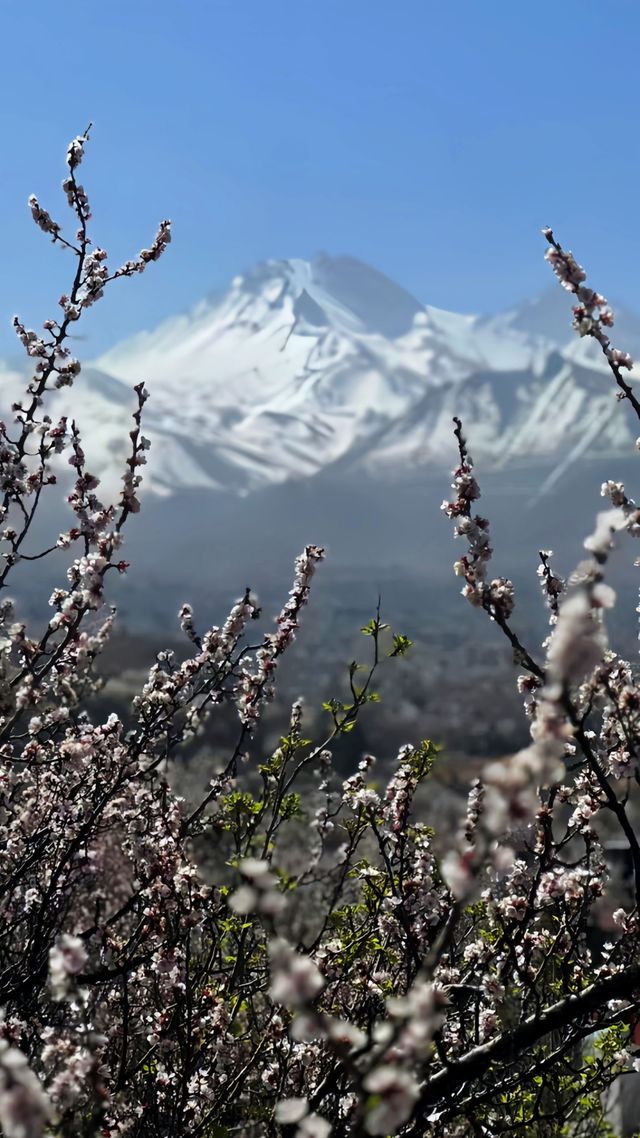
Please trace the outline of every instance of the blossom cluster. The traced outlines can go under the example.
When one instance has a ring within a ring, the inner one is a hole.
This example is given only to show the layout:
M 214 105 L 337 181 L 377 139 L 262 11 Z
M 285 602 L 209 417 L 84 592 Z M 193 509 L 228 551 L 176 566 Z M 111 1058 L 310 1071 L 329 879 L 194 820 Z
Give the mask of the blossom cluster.
M 608 331 L 614 324 L 614 314 L 605 297 L 585 284 L 586 274 L 571 252 L 563 249 L 555 238 L 552 230 L 547 227 L 542 231 L 550 246 L 545 256 L 562 286 L 575 296 L 577 302 L 573 307 L 573 328 L 581 337 L 591 336 L 599 343 L 620 388 L 620 397 L 630 399 L 637 414 L 638 408 L 635 398 L 623 377 L 621 369 L 629 370 L 633 369 L 633 360 L 628 352 L 612 347 Z
M 460 461 L 454 473 L 453 488 L 456 492 L 455 500 L 442 502 L 442 508 L 448 517 L 456 520 L 455 535 L 465 539 L 469 547 L 469 552 L 461 557 L 454 565 L 455 574 L 466 579 L 462 593 L 473 605 L 485 608 L 493 618 L 502 621 L 511 615 L 515 602 L 512 582 L 504 577 L 487 581 L 487 567 L 492 555 L 488 520 L 478 515 L 472 515 L 472 503 L 480 497 L 480 489 L 473 473 L 473 464 L 462 429 L 461 421 L 456 417 L 454 421 Z
M 138 385 L 121 498 L 103 503 L 84 453 L 78 424 L 46 415 L 48 390 L 80 374 L 66 347 L 69 329 L 115 277 L 128 277 L 159 258 L 171 236 L 164 221 L 152 245 L 113 274 L 88 236 L 89 198 L 77 178 L 89 131 L 70 144 L 63 190 L 79 226 L 72 241 L 34 197 L 29 202 L 36 224 L 78 261 L 61 322 L 46 321 L 43 337 L 14 322 L 33 371 L 10 428 L 0 424 L 1 587 L 23 560 L 66 557 L 66 583 L 51 592 L 52 615 L 41 629 L 25 624 L 8 599 L 0 605 L 0 1125 L 7 1137 L 181 1138 L 185 1134 L 321 1138 L 397 1134 L 405 1138 L 475 1138 L 521 1129 L 532 1135 L 548 1134 L 549 1117 L 567 1117 L 576 1136 L 591 1134 L 600 1094 L 628 1062 L 628 1032 L 639 1016 L 640 847 L 632 811 L 640 742 L 640 686 L 635 668 L 610 650 L 603 620 L 615 597 L 604 576 L 614 541 L 640 532 L 639 511 L 619 482 L 602 487 L 611 504 L 586 542 L 588 556 L 565 586 L 542 551 L 540 574 L 552 628 L 539 656 L 525 647 L 513 626 L 513 585 L 502 576 L 489 581 L 489 522 L 471 512 L 480 492 L 459 419 L 455 498 L 444 507 L 469 547 L 456 566 L 467 597 L 499 626 L 520 665 L 532 743 L 517 754 L 488 763 L 471 787 L 458 832 L 438 834 L 425 822 L 421 803 L 440 750 L 430 742 L 404 743 L 391 763 L 367 752 L 347 778 L 334 768 L 335 747 L 372 698 L 373 677 L 385 661 L 380 614 L 364 630 L 373 649 L 370 665 L 349 666 L 349 697 L 326 702 L 332 725 L 318 742 L 304 738 L 304 704 L 295 701 L 286 732 L 269 755 L 256 732 L 282 657 L 297 635 L 323 549 L 310 543 L 295 562 L 293 585 L 271 632 L 248 638 L 262 612 L 247 588 L 220 623 L 201 633 L 188 603 L 178 613 L 188 646 L 184 659 L 160 651 L 131 709 L 130 721 L 95 711 L 96 663 L 116 617 L 106 606 L 109 580 L 128 566 L 121 558 L 125 522 L 140 509 L 139 491 L 148 443 L 141 431 L 146 389 Z M 169 784 L 166 766 L 222 707 L 237 718 L 237 741 L 225 761 L 211 760 L 211 779 L 189 804 Z M 612 820 L 630 857 L 632 884 L 611 915 L 616 934 L 600 952 L 586 934 L 611 889 L 602 837 Z M 32 522 L 65 454 L 72 472 L 70 527 L 43 550 L 33 545 Z M 583 270 L 552 241 L 554 269 L 584 306 L 590 334 L 609 320 L 603 299 L 585 296 Z M 598 1031 L 590 1062 L 579 1065 L 579 1048 Z M 397 636 L 388 658 L 407 650 L 407 637 Z

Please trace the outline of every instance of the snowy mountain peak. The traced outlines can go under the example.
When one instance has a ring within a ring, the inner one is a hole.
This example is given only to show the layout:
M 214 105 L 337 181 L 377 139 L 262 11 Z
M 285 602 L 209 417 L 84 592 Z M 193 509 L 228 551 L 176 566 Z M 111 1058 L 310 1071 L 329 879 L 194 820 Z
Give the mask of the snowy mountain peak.
M 381 272 L 352 257 L 320 254 L 311 261 L 296 259 L 266 261 L 233 280 L 227 290 L 200 303 L 192 310 L 113 348 L 85 370 L 71 398 L 84 404 L 78 413 L 95 473 L 112 480 L 127 440 L 131 386 L 143 377 L 150 391 L 145 430 L 153 442 L 144 484 L 161 495 L 195 486 L 245 494 L 266 486 L 346 468 L 374 478 L 406 477 L 412 469 L 435 463 L 445 469 L 452 457 L 451 416 L 463 416 L 475 456 L 489 466 L 562 454 L 586 443 L 592 451 L 617 449 L 631 441 L 631 429 L 603 379 L 601 359 L 571 335 L 568 299 L 558 290 L 492 318 L 462 315 L 424 305 Z M 640 321 L 626 312 L 620 322 L 620 344 L 640 350 Z M 54 395 L 55 412 L 64 413 L 68 392 Z M 18 378 L 5 368 L 5 388 L 9 393 Z

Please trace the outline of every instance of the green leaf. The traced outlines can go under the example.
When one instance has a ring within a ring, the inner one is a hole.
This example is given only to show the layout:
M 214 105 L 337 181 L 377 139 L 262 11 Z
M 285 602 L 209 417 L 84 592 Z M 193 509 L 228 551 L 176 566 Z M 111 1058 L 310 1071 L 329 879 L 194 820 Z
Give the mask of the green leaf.
M 388 653 L 389 657 L 404 656 L 413 645 L 413 642 L 407 637 L 401 634 L 393 634 L 393 650 Z

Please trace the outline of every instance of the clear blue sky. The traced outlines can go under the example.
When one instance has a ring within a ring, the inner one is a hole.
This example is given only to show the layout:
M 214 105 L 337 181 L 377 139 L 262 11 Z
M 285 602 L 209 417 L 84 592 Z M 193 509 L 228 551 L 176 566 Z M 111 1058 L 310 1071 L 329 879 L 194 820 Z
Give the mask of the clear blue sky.
M 640 311 L 640 84 L 640 7 L 635 0 L 319 0 L 40 0 L 20 3 L 0 3 L 3 49 L 0 76 L 0 236 L 4 262 L 0 276 L 0 353 L 14 350 L 7 322 L 16 310 L 30 323 L 53 313 L 70 265 L 32 225 L 24 202 L 32 191 L 54 212 L 64 213 L 59 187 L 65 143 L 92 118 L 95 132 L 83 175 L 93 199 L 96 237 L 117 260 L 146 245 L 163 215 L 174 221 L 174 242 L 165 259 L 137 282 L 125 282 L 97 307 L 86 327 L 86 356 L 191 304 L 261 258 L 313 255 L 317 250 L 358 255 L 389 274 L 426 302 L 462 311 L 495 311 L 544 288 L 548 282 L 539 227 L 550 223 L 590 270 L 594 285 Z

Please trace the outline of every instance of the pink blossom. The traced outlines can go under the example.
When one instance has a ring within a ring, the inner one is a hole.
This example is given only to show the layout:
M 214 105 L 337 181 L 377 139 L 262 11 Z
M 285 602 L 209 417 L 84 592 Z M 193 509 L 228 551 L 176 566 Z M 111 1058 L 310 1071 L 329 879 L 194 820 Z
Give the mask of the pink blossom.
M 302 1007 L 314 999 L 324 987 L 325 982 L 318 968 L 310 958 L 298 952 L 283 938 L 277 938 L 269 942 L 269 955 L 271 971 L 271 982 L 270 993 L 273 1000 L 293 1008 Z
M 45 1126 L 52 1116 L 52 1106 L 39 1081 L 29 1066 L 23 1053 L 15 1047 L 8 1047 L 4 1041 L 0 1039 L 0 1122 L 5 1138 L 39 1138 L 44 1132 Z
M 387 1135 L 396 1133 L 402 1125 L 410 1116 L 419 1095 L 418 1083 L 410 1073 L 398 1067 L 387 1066 L 377 1068 L 368 1074 L 364 1082 L 364 1087 L 371 1095 L 375 1096 L 374 1103 L 367 1112 L 365 1126 L 367 1133 L 373 1135 Z

